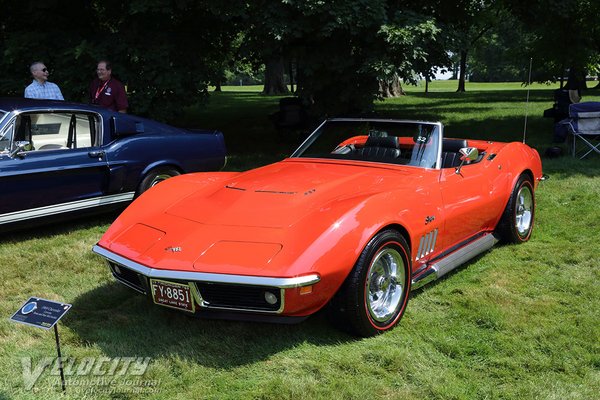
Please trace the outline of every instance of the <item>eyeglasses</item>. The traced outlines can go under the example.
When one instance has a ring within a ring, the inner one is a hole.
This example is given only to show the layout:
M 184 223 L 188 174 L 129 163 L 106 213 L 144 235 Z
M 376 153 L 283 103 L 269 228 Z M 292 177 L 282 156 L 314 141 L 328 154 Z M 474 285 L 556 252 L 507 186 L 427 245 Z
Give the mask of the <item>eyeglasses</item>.
M 46 68 L 44 68 L 40 71 L 44 72 L 48 72 L 48 69 Z

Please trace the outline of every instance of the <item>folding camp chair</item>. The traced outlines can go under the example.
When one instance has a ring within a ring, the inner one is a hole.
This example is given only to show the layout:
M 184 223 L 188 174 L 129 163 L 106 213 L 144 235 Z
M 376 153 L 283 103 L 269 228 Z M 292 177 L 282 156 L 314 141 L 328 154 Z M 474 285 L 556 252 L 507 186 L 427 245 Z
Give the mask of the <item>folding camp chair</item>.
M 572 156 L 582 159 L 594 152 L 600 154 L 600 102 L 584 102 L 569 105 L 569 114 L 570 118 L 567 123 L 570 135 L 573 137 L 569 142 L 571 149 Z M 577 144 L 583 145 L 583 149 L 577 149 Z

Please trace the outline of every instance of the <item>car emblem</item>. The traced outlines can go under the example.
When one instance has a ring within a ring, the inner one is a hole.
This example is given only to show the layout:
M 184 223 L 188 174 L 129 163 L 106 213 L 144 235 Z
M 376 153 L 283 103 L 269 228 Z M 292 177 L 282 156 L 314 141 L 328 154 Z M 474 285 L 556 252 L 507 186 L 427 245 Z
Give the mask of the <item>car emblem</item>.
M 181 252 L 182 250 L 182 248 L 180 247 L 169 247 L 165 248 L 165 251 L 176 252 Z

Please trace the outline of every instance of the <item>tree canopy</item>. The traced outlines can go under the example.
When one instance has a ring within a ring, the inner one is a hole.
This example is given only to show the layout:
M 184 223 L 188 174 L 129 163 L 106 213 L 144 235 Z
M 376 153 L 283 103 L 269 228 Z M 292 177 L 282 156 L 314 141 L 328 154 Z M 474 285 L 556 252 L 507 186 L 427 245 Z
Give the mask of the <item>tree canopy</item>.
M 21 96 L 30 79 L 28 65 L 34 61 L 43 60 L 52 72 L 50 80 L 58 83 L 68 100 L 85 101 L 88 84 L 93 77 L 97 60 L 107 58 L 113 62 L 113 74 L 127 85 L 132 112 L 165 119 L 175 115 L 187 104 L 202 102 L 208 95 L 208 85 L 220 83 L 227 75 L 226 70 L 266 70 L 265 93 L 285 93 L 284 75 L 292 76 L 297 84 L 297 94 L 313 104 L 313 110 L 320 114 L 356 113 L 368 111 L 387 83 L 396 81 L 413 82 L 420 78 L 432 79 L 438 70 L 451 68 L 451 56 L 459 56 L 462 74 L 458 89 L 464 90 L 467 75 L 478 80 L 503 80 L 521 76 L 530 56 L 535 58 L 535 80 L 556 80 L 563 77 L 566 69 L 596 72 L 600 59 L 600 29 L 595 20 L 596 5 L 588 0 L 535 0 L 528 2 L 513 0 L 444 2 L 439 0 L 258 0 L 250 3 L 237 0 L 134 0 L 127 2 L 114 0 L 70 2 L 50 0 L 44 2 L 0 0 L 3 18 L 0 22 L 0 95 Z

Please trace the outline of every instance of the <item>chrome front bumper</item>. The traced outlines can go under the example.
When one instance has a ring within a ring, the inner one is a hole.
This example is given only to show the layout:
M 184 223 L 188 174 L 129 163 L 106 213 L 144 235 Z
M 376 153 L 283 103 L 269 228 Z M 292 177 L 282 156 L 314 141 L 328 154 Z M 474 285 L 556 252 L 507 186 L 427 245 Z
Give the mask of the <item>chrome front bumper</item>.
M 148 279 L 159 279 L 178 282 L 186 282 L 190 285 L 201 308 L 264 313 L 282 313 L 284 306 L 285 289 L 295 288 L 317 284 L 320 280 L 319 274 L 311 274 L 303 276 L 284 278 L 238 275 L 154 269 L 128 259 L 95 244 L 92 251 L 106 259 L 113 275 L 119 282 L 145 295 L 151 295 L 148 283 Z M 279 292 L 279 303 L 277 309 L 267 310 L 250 304 L 240 299 L 239 305 L 227 301 L 226 292 L 261 290 L 267 290 L 274 289 Z M 216 296 L 212 289 L 212 299 L 203 297 L 203 288 L 206 284 L 219 285 L 224 285 L 222 293 Z

